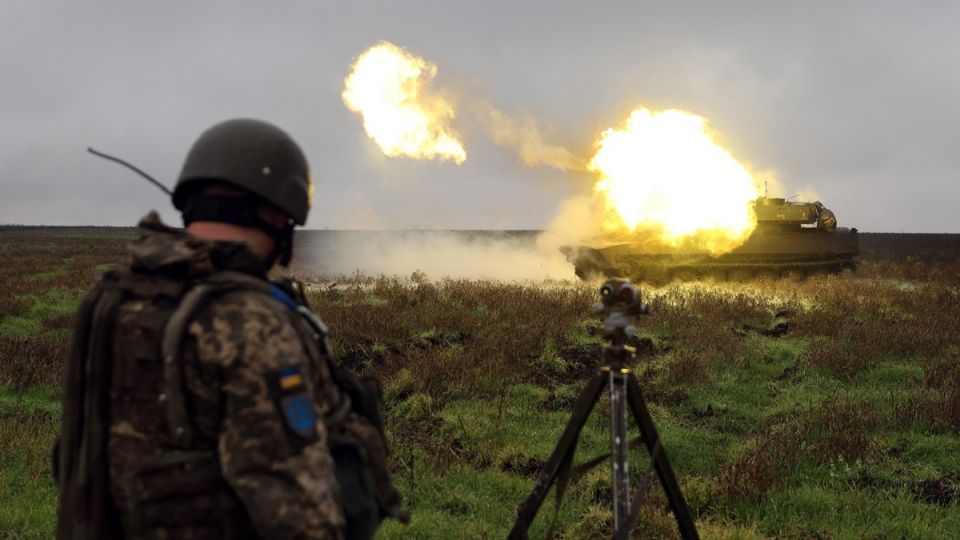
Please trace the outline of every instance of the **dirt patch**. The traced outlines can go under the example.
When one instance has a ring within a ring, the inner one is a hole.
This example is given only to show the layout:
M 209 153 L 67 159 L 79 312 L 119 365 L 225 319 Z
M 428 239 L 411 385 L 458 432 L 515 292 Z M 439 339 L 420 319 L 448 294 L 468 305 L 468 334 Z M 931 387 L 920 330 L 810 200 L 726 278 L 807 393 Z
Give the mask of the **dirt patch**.
M 893 482 L 887 479 L 873 475 L 865 471 L 860 471 L 852 480 L 853 485 L 862 490 L 874 491 L 888 489 L 894 486 Z
M 572 345 L 561 348 L 557 354 L 569 363 L 576 365 L 587 366 L 596 366 L 600 364 L 603 354 L 601 345 Z
M 527 477 L 534 477 L 538 476 L 547 463 L 543 460 L 531 457 L 525 457 L 515 456 L 502 463 L 501 470 L 505 472 L 509 472 L 521 475 Z
M 776 312 L 772 320 L 766 322 L 750 321 L 742 322 L 733 327 L 733 332 L 740 337 L 744 337 L 751 334 L 761 335 L 767 337 L 778 338 L 787 335 L 790 331 L 791 326 L 789 318 L 790 312 L 786 310 Z
M 710 419 L 724 415 L 727 411 L 725 407 L 715 407 L 711 404 L 708 404 L 704 409 L 695 409 L 691 412 L 691 416 L 697 421 L 704 422 Z
M 797 374 L 799 369 L 797 365 L 793 365 L 791 366 L 787 366 L 780 374 L 775 377 L 775 380 L 780 381 L 785 381 L 793 379 Z
M 960 498 L 960 476 L 954 475 L 945 475 L 937 478 L 925 479 L 913 485 L 911 489 L 911 493 L 917 500 L 931 504 L 937 504 L 943 506 L 948 506 Z
M 447 501 L 441 504 L 440 508 L 445 513 L 457 516 L 465 516 L 470 514 L 471 510 L 469 506 L 465 501 L 459 500 L 454 500 L 450 501 Z
M 638 357 L 651 356 L 658 352 L 665 352 L 670 349 L 670 345 L 666 343 L 662 343 L 660 351 L 657 350 L 657 346 L 652 338 L 645 336 L 640 337 L 636 336 L 630 336 L 627 341 L 627 344 L 635 348 Z
M 544 410 L 551 411 L 570 411 L 575 400 L 576 400 L 576 396 L 571 396 L 563 394 L 559 394 L 556 392 L 551 392 L 541 405 Z

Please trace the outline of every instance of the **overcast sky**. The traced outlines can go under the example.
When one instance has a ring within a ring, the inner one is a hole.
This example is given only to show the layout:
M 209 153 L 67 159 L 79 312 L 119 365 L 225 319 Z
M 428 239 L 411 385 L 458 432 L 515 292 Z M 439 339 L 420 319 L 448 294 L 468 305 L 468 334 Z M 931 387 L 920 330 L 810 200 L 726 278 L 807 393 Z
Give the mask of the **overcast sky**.
M 264 118 L 285 128 L 301 143 L 310 160 L 317 186 L 310 228 L 541 228 L 547 224 L 561 201 L 578 191 L 583 180 L 549 169 L 521 167 L 514 152 L 493 145 L 482 131 L 463 127 L 468 160 L 461 166 L 382 157 L 340 98 L 343 80 L 357 54 L 380 40 L 390 40 L 439 65 L 438 83 L 486 100 L 509 113 L 528 113 L 539 119 L 552 140 L 585 151 L 602 129 L 621 123 L 633 107 L 682 108 L 706 117 L 734 156 L 760 170 L 771 170 L 793 192 L 810 189 L 835 211 L 841 224 L 867 231 L 960 232 L 960 2 L 638 2 L 477 1 L 469 2 L 318 2 L 80 1 L 0 0 L 0 223 L 129 225 L 152 207 L 176 224 L 176 215 L 161 193 L 122 168 L 85 154 L 87 145 L 128 159 L 172 185 L 189 145 L 205 127 L 237 115 Z

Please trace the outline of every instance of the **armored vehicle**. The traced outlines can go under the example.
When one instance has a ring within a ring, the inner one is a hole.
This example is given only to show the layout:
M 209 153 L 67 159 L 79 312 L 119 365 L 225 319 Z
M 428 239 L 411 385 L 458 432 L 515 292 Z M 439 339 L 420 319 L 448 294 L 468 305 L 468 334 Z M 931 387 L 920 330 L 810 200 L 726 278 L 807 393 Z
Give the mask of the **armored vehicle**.
M 595 276 L 621 276 L 652 283 L 681 279 L 713 278 L 739 280 L 761 277 L 802 277 L 812 273 L 831 273 L 855 268 L 859 247 L 856 228 L 838 228 L 834 214 L 819 202 L 789 202 L 782 198 L 761 197 L 752 202 L 757 218 L 757 227 L 742 245 L 724 255 L 713 255 L 703 249 L 679 247 L 668 249 L 648 247 L 648 243 L 639 238 L 599 241 L 591 246 L 568 246 L 561 248 L 568 260 L 574 264 L 578 276 L 584 279 Z

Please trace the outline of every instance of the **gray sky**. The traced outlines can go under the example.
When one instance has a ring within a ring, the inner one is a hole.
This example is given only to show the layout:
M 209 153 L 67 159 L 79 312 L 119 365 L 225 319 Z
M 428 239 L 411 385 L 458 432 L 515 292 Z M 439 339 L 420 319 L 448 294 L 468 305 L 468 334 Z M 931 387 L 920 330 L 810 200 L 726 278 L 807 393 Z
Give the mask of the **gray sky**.
M 364 133 L 359 117 L 346 110 L 341 100 L 342 82 L 357 54 L 381 39 L 390 40 L 439 65 L 438 82 L 512 112 L 535 115 L 553 140 L 585 151 L 603 128 L 619 124 L 635 106 L 682 108 L 706 117 L 734 156 L 760 170 L 773 170 L 792 193 L 809 187 L 837 213 L 840 223 L 867 231 L 960 232 L 960 20 L 959 2 L 517 2 L 360 2 L 193 2 L 0 0 L 0 223 L 128 225 L 153 206 L 174 223 L 177 217 L 161 193 L 125 170 L 84 153 L 87 145 L 125 157 L 171 185 L 190 143 L 205 127 L 229 117 L 252 116 L 278 123 L 301 143 L 311 162 L 317 187 L 309 228 L 540 228 L 547 224 L 561 201 L 578 191 L 581 180 L 545 168 L 524 169 L 513 152 L 493 145 L 481 130 L 463 126 L 468 159 L 461 165 L 384 158 Z

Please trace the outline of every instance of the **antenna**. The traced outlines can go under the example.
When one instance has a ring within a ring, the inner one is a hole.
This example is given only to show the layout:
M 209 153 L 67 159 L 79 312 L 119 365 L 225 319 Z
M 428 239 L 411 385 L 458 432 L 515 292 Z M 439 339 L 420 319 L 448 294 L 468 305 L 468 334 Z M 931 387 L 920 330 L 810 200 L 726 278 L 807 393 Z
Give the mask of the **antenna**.
M 98 151 L 88 147 L 87 151 L 96 156 L 122 165 L 137 173 L 169 196 L 173 195 L 170 189 L 139 168 L 121 159 Z
M 764 181 L 764 190 L 765 188 L 764 198 L 767 198 L 768 196 L 768 183 L 765 179 Z

